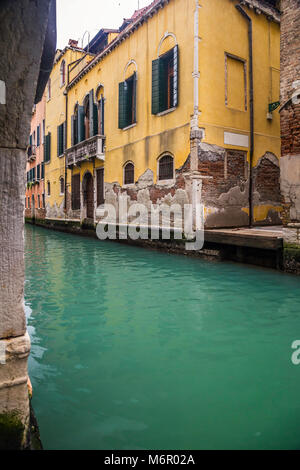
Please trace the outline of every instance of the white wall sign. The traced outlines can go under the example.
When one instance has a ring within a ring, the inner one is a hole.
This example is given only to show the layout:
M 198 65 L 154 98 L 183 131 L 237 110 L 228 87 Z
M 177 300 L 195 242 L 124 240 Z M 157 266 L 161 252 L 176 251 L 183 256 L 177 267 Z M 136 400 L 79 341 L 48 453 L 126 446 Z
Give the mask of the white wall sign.
M 225 145 L 229 145 L 243 147 L 249 148 L 249 137 L 248 135 L 233 133 L 228 132 L 224 132 L 224 143 Z

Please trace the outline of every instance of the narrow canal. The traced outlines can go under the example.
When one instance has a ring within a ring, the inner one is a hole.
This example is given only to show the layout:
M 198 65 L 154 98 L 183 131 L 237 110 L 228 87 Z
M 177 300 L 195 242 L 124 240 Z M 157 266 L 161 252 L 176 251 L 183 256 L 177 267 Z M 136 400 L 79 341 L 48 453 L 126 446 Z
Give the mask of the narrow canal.
M 300 399 L 300 367 L 292 364 L 292 342 L 300 338 L 300 279 L 275 272 L 237 264 L 208 262 L 49 231 L 26 225 L 26 312 L 32 343 L 32 351 L 29 367 L 34 389 L 33 403 L 40 427 L 44 448 L 52 449 L 300 449 Z

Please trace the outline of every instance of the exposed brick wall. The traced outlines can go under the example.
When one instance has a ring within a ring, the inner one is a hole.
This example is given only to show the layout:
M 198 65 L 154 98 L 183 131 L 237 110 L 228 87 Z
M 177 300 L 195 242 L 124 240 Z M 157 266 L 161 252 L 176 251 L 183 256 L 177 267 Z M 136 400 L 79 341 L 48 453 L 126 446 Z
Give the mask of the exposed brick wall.
M 259 194 L 259 200 L 262 202 L 271 202 L 274 204 L 280 204 L 281 200 L 280 185 L 280 170 L 278 165 L 276 165 L 267 158 L 263 158 L 257 167 L 253 170 L 254 176 L 254 187 L 255 191 Z
M 208 179 L 203 181 L 203 196 L 206 200 L 219 198 L 224 193 L 228 193 L 233 187 L 238 186 L 242 192 L 244 191 L 246 182 L 245 176 L 247 172 L 247 167 L 246 152 L 235 150 L 222 151 L 224 152 L 200 152 L 199 157 L 199 164 L 198 168 L 202 175 L 208 176 L 212 176 L 212 179 Z
M 300 0 L 281 0 L 281 9 L 282 13 L 281 18 L 281 106 L 284 106 L 280 113 L 281 123 L 282 154 L 281 165 L 281 183 L 283 210 L 282 218 L 284 225 L 294 222 L 300 222 L 300 181 L 297 177 L 300 173 L 300 104 L 294 103 L 291 99 L 294 92 L 293 84 L 300 79 Z
M 281 88 L 280 92 L 281 96 L 281 104 L 284 104 L 287 100 L 291 98 L 293 91 L 293 82 L 300 79 L 300 0 L 281 0 L 281 8 L 282 12 L 281 23 Z M 300 153 L 300 104 L 296 105 L 292 103 L 281 111 L 281 127 L 282 149 L 282 156 Z

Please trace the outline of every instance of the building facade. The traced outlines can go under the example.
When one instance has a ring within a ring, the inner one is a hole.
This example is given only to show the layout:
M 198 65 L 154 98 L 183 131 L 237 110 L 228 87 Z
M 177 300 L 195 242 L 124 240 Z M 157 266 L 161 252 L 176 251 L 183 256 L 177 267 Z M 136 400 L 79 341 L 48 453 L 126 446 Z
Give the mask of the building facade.
M 38 104 L 34 105 L 31 123 L 31 127 L 29 145 L 27 150 L 26 181 L 25 210 L 25 217 L 29 219 L 45 219 L 45 196 L 44 173 L 44 151 L 45 129 L 45 111 L 46 97 L 45 92 L 42 99 Z
M 281 0 L 282 17 L 281 52 L 281 106 L 280 110 L 281 124 L 282 149 L 281 168 L 281 188 L 284 206 L 284 237 L 286 243 L 300 246 L 300 39 L 299 35 L 300 25 L 300 0 Z M 300 265 L 300 254 L 298 256 Z
M 198 0 L 154 0 L 149 6 L 138 11 L 116 31 L 102 29 L 91 42 L 94 54 L 86 64 L 76 63 L 68 75 L 67 94 L 67 111 L 53 102 L 46 105 L 46 134 L 51 121 L 51 162 L 45 171 L 51 186 L 51 194 L 46 197 L 47 216 L 75 219 L 93 224 L 99 219 L 97 210 L 104 202 L 112 204 L 118 209 L 118 195 L 127 195 L 128 207 L 135 202 L 142 203 L 146 206 L 177 203 L 181 206 L 201 200 L 204 205 L 205 228 L 276 224 L 281 222 L 280 170 L 279 166 L 280 146 L 279 91 L 280 69 L 280 14 L 272 2 L 252 0 L 201 0 L 201 6 Z M 57 158 L 54 134 L 65 121 L 65 151 Z M 65 174 L 66 198 L 56 189 Z M 52 74 L 53 80 L 57 80 L 60 61 L 56 60 Z
M 72 68 L 76 65 L 78 70 L 84 67 L 93 56 L 87 53 L 82 49 L 78 47 L 77 41 L 70 40 L 68 46 L 63 50 L 57 50 L 52 71 L 46 89 L 46 96 L 45 145 L 45 155 L 44 159 L 45 171 L 45 205 L 47 218 L 63 218 L 65 215 L 66 202 L 65 198 L 66 190 L 66 172 L 65 157 L 67 126 L 66 127 L 68 108 L 66 88 L 69 74 L 72 73 Z

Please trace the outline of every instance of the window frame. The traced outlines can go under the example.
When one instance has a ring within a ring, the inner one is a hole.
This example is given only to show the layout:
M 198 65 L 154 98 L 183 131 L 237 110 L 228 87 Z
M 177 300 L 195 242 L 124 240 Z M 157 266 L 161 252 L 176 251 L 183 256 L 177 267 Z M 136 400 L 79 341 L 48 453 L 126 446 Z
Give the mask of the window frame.
M 124 164 L 123 169 L 123 185 L 124 187 L 133 186 L 135 183 L 135 166 L 133 162 L 132 161 L 128 161 Z M 132 167 L 133 174 L 133 178 L 132 182 L 126 182 L 126 166 L 127 168 L 130 164 Z
M 158 158 L 157 165 L 157 183 L 160 184 L 168 183 L 175 180 L 175 171 L 174 156 L 169 152 L 165 152 Z M 164 157 L 170 157 L 172 160 L 172 176 L 168 178 L 169 177 L 165 177 L 161 178 L 160 176 L 161 172 L 161 162 Z

